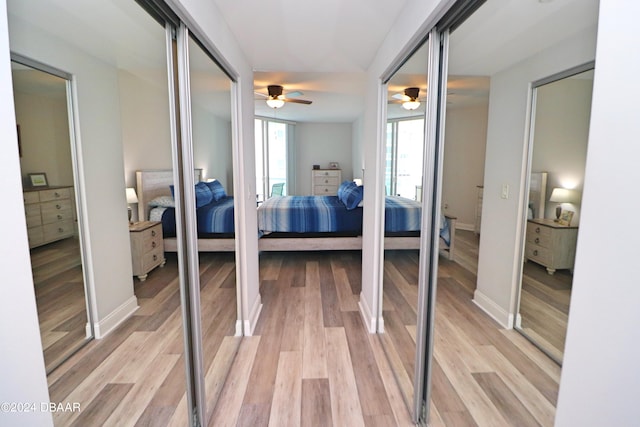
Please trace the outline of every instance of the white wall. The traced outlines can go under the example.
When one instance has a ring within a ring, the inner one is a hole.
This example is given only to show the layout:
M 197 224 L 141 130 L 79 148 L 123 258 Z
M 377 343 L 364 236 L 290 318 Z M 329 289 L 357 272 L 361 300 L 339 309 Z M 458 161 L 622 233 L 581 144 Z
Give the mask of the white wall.
M 457 217 L 457 228 L 473 230 L 475 223 L 478 186 L 483 184 L 484 170 L 484 163 L 487 129 L 488 97 L 485 103 L 473 106 L 448 108 L 446 112 L 445 139 L 443 166 L 442 202 L 443 212 Z
M 5 229 L 0 244 L 0 268 L 3 272 L 2 293 L 0 300 L 0 344 L 2 348 L 0 368 L 0 402 L 48 402 L 49 398 L 39 328 L 31 269 L 24 208 L 21 187 L 21 174 L 17 144 L 16 125 L 12 91 L 9 46 L 5 0 L 0 0 L 0 94 L 0 132 L 3 136 L 4 143 L 0 144 L 0 187 L 6 207 L 2 215 Z M 22 426 L 26 425 L 53 426 L 51 414 L 39 411 L 24 413 L 14 413 L 0 412 L 0 423 L 4 426 Z
M 527 151 L 526 144 L 527 112 L 529 105 L 530 82 L 531 82 L 594 59 L 596 30 L 592 28 L 560 43 L 492 76 L 489 105 L 489 120 L 487 132 L 482 219 L 479 252 L 478 278 L 474 301 L 503 325 L 511 327 L 515 310 L 520 255 L 524 198 L 523 184 L 524 180 L 523 172 Z M 502 185 L 509 185 L 509 198 L 501 199 Z
M 636 2 L 602 1 L 600 7 L 594 86 L 581 221 L 565 352 L 556 419 L 556 426 L 636 426 L 640 417 L 640 368 L 638 364 L 640 357 L 640 289 L 637 270 L 640 230 L 631 224 L 617 222 L 608 206 L 611 201 L 623 200 L 625 212 L 640 212 L 640 198 L 628 195 L 638 195 L 640 146 L 637 140 L 640 133 L 639 106 L 640 86 L 632 84 L 640 73 L 640 57 L 635 54 L 640 34 L 637 18 L 640 14 L 640 5 Z
M 532 161 L 532 172 L 548 172 L 547 189 L 547 201 L 554 187 L 574 189 L 580 195 L 583 189 L 592 93 L 592 79 L 567 78 L 537 88 L 534 142 Z M 580 204 L 579 200 L 575 203 L 562 203 L 562 209 L 574 211 L 571 225 L 580 225 Z M 545 211 L 545 218 L 555 218 L 556 203 L 548 202 Z
M 194 164 L 196 168 L 202 168 L 204 171 L 204 178 L 215 178 L 223 185 L 228 195 L 233 195 L 233 175 L 231 129 L 231 123 L 198 106 L 192 106 L 192 113 L 193 136 L 194 152 Z
M 120 121 L 118 74 L 115 68 L 69 45 L 52 35 L 47 34 L 16 17 L 11 16 L 10 36 L 12 50 L 25 56 L 73 74 L 77 95 L 79 142 L 83 172 L 79 175 L 85 189 L 86 232 L 89 242 L 88 261 L 85 266 L 95 302 L 94 323 L 100 323 L 117 309 L 123 309 L 122 316 L 135 307 L 127 216 L 123 163 L 122 133 Z
M 14 96 L 17 122 L 20 126 L 22 153 L 20 160 L 22 175 L 26 183 L 28 173 L 41 172 L 46 172 L 49 185 L 74 185 L 69 132 L 66 97 L 64 93 L 51 95 L 40 93 L 29 93 L 22 91 L 15 91 Z M 64 87 L 65 83 L 61 78 L 59 83 Z
M 363 130 L 362 127 L 362 116 L 352 123 L 352 164 L 353 178 L 363 178 L 364 160 L 363 146 L 362 135 Z
M 296 195 L 311 195 L 311 172 L 313 164 L 319 164 L 321 168 L 328 168 L 330 162 L 338 162 L 342 171 L 342 180 L 351 180 L 353 175 L 352 168 L 352 140 L 353 132 L 351 123 L 297 123 L 295 127 L 296 161 Z

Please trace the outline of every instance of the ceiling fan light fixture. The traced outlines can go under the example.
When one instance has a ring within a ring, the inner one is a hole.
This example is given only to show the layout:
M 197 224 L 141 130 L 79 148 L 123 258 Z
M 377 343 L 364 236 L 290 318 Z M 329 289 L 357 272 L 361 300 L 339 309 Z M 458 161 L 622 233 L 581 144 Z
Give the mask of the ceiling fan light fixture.
M 265 101 L 270 108 L 276 109 L 281 108 L 284 104 L 285 102 L 281 99 L 275 98 L 271 98 L 271 97 Z
M 416 109 L 420 106 L 420 102 L 415 99 L 411 99 L 413 100 L 407 101 L 402 103 L 402 107 L 407 110 L 411 111 Z

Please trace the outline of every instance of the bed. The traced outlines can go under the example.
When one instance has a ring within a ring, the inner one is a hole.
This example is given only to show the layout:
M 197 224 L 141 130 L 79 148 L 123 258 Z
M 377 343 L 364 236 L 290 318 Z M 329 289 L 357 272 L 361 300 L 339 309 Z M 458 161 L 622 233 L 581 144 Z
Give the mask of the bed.
M 338 196 L 282 196 L 269 198 L 258 207 L 258 217 L 259 251 L 319 250 L 362 250 L 362 188 L 354 184 L 349 186 L 351 192 L 341 201 Z M 172 170 L 145 170 L 136 172 L 139 199 L 138 212 L 141 219 L 162 220 L 165 251 L 175 252 L 177 247 L 173 217 L 175 212 L 165 206 L 156 206 L 159 199 L 172 200 L 170 187 L 173 181 Z M 202 252 L 214 252 L 235 251 L 233 219 L 233 197 L 227 197 L 210 204 L 205 204 L 197 208 L 198 228 L 198 250 Z M 387 196 L 385 202 L 385 249 L 419 249 L 420 215 L 420 202 L 396 196 Z M 441 252 L 452 260 L 454 251 L 455 218 L 448 216 L 442 218 L 440 244 Z M 194 172 L 194 182 L 201 182 L 202 170 L 197 168 Z M 223 228 L 208 227 L 222 222 Z

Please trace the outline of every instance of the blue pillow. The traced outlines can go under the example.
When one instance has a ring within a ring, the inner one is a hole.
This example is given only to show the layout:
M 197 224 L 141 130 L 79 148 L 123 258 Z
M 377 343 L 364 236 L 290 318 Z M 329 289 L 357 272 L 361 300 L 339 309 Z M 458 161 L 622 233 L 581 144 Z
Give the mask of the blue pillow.
M 353 181 L 345 181 L 340 184 L 340 185 L 337 192 L 337 197 L 342 201 L 344 191 L 348 188 L 351 188 L 357 186 Z
M 195 186 L 196 209 L 210 203 L 214 200 L 214 196 L 212 192 L 207 184 L 203 182 L 198 182 Z
M 363 198 L 363 186 L 357 186 L 354 182 L 354 185 L 344 188 L 340 199 L 347 209 L 348 210 L 352 210 L 356 208 Z
M 212 181 L 204 183 L 207 185 L 211 192 L 213 196 L 213 200 L 216 201 L 221 200 L 221 199 L 226 197 L 227 196 L 224 188 L 221 183 L 217 180 Z

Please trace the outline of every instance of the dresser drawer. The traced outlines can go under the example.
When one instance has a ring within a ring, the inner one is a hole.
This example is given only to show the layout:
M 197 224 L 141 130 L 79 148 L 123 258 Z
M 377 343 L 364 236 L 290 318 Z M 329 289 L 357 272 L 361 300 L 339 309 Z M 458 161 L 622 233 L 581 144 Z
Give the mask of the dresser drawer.
M 43 231 L 43 227 L 41 226 L 36 226 L 38 227 L 28 228 L 27 230 L 28 236 L 29 246 L 32 247 L 42 244 L 44 241 Z
M 527 225 L 527 237 L 532 240 L 536 237 L 542 237 L 548 239 L 551 237 L 552 229 L 549 227 L 534 223 L 530 222 Z
M 57 223 L 43 225 L 43 236 L 45 241 L 51 241 L 58 240 L 63 238 L 72 236 L 74 232 L 74 226 L 72 221 L 64 221 Z
M 316 186 L 336 186 L 336 187 L 340 184 L 339 182 L 339 178 L 336 176 L 315 176 L 313 184 Z
M 527 234 L 527 243 L 537 245 L 542 247 L 551 248 L 552 246 L 552 236 L 548 233 L 537 233 L 532 232 Z
M 28 192 L 23 192 L 23 199 L 25 204 L 29 204 L 38 203 L 40 202 L 39 192 L 35 191 L 30 191 Z
M 336 169 L 337 170 L 321 170 L 313 171 L 314 178 L 315 177 L 333 177 L 337 179 L 341 176 L 340 175 L 341 171 Z
M 45 207 L 46 203 L 42 205 L 42 212 L 41 216 L 42 220 L 42 224 L 51 224 L 63 221 L 73 221 L 73 212 L 71 208 L 69 203 L 64 204 L 61 202 L 47 202 L 55 205 Z
M 42 224 L 40 209 L 40 204 L 26 204 L 25 207 L 26 220 L 28 228 L 39 226 Z
M 70 199 L 71 195 L 69 188 L 58 188 L 56 189 L 44 190 L 40 191 L 40 201 L 43 202 L 62 199 Z
M 318 185 L 314 186 L 314 192 L 313 190 L 314 195 L 337 195 L 337 193 L 338 187 L 334 185 L 330 186 L 329 186 Z

